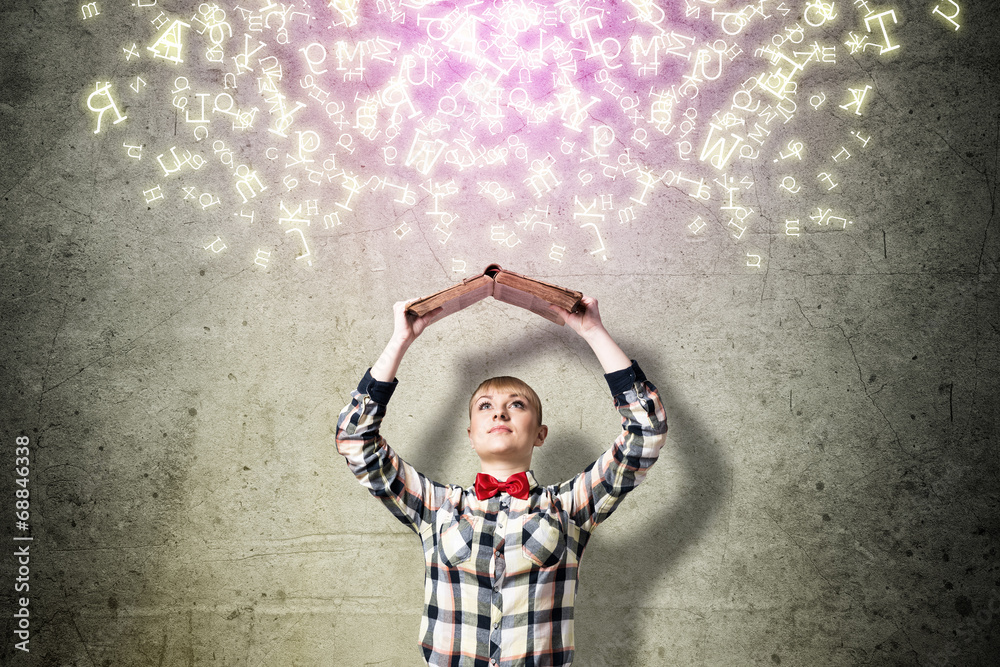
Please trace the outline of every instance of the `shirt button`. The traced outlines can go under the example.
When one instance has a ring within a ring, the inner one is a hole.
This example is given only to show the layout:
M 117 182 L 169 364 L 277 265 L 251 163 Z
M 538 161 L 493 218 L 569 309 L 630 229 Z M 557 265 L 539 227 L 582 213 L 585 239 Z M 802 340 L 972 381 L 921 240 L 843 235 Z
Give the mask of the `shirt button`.
M 493 627 L 495 628 L 493 629 L 498 629 L 500 625 L 500 623 L 499 622 L 495 622 Z

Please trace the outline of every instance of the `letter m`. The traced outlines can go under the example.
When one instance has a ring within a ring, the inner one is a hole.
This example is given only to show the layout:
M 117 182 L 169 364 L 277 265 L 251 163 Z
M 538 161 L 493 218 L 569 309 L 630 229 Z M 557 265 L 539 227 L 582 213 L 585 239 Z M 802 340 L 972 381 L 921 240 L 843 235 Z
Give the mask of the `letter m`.
M 716 138 L 713 144 L 713 137 L 716 131 L 721 132 L 724 130 L 714 123 L 710 123 L 710 129 L 699 158 L 703 162 L 707 160 L 718 170 L 724 170 L 738 146 L 743 142 L 743 138 L 731 132 L 731 136 L 735 141 L 727 150 L 726 138 L 722 136 Z
M 90 2 L 90 3 L 81 7 L 82 14 L 84 20 L 88 19 L 100 14 L 99 9 L 96 2 Z
M 763 145 L 764 140 L 771 133 L 768 129 L 755 122 L 753 130 L 747 133 L 747 137 L 761 145 Z
M 655 58 L 662 43 L 662 38 L 658 35 L 654 35 L 650 40 L 648 45 L 643 45 L 643 41 L 641 36 L 633 35 L 630 39 L 630 46 L 633 56 L 633 65 L 643 64 L 639 60 L 640 54 L 647 59 L 651 57 Z

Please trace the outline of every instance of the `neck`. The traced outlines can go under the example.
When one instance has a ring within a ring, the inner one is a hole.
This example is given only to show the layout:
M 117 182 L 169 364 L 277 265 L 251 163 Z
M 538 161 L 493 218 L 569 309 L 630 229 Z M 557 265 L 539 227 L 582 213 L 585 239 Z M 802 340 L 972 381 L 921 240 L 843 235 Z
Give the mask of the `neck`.
M 527 472 L 531 466 L 526 466 L 514 464 L 507 464 L 501 463 L 491 464 L 483 461 L 481 467 L 483 473 L 491 475 L 499 481 L 506 481 L 508 477 L 520 472 Z

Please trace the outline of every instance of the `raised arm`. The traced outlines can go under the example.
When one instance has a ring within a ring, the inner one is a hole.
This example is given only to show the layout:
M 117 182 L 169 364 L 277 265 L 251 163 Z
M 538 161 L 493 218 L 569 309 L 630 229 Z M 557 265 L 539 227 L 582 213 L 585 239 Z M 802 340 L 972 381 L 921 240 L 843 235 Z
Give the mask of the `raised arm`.
M 663 407 L 654 385 L 648 381 L 640 368 L 617 345 L 602 324 L 596 299 L 583 297 L 584 311 L 574 314 L 558 309 L 568 325 L 589 343 L 602 365 L 616 408 L 621 416 L 622 431 L 610 449 L 573 479 L 559 486 L 559 494 L 573 521 L 588 531 L 608 517 L 619 505 L 622 499 L 644 479 L 649 468 L 656 460 L 666 438 L 667 425 Z
M 599 313 L 597 300 L 591 297 L 584 296 L 582 300 L 583 308 L 582 312 L 572 313 L 562 308 L 553 305 L 549 308 L 560 314 L 568 325 L 588 343 L 600 362 L 605 373 L 609 373 L 631 367 L 631 360 L 620 348 L 604 327 Z
M 385 348 L 371 369 L 371 376 L 376 380 L 384 382 L 391 382 L 395 377 L 401 361 L 407 350 L 414 340 L 432 323 L 440 316 L 442 309 L 438 308 L 421 317 L 416 317 L 406 311 L 407 301 L 402 301 L 394 303 L 394 331 Z
M 352 392 L 352 400 L 340 413 L 337 424 L 336 441 L 338 452 L 344 456 L 351 470 L 362 485 L 383 502 L 400 521 L 417 532 L 422 523 L 430 519 L 433 511 L 444 499 L 447 489 L 426 478 L 399 457 L 388 445 L 380 434 L 380 425 L 396 385 L 395 374 L 406 350 L 413 341 L 440 313 L 433 311 L 420 319 L 408 316 L 405 311 L 406 301 L 394 305 L 395 321 L 393 334 L 385 349 L 369 372 L 364 375 L 356 390 Z

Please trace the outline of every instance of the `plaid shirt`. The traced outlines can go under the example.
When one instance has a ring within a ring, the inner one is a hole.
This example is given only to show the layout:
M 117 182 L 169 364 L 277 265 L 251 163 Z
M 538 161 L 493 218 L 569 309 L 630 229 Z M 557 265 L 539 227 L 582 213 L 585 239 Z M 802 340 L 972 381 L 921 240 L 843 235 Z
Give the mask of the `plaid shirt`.
M 425 477 L 400 458 L 379 434 L 379 426 L 397 381 L 379 383 L 367 372 L 338 419 L 337 447 L 360 482 L 421 539 L 425 563 L 425 607 L 420 630 L 420 645 L 428 665 L 458 667 L 534 667 L 571 665 L 574 649 L 574 607 L 580 558 L 594 528 L 614 511 L 625 495 L 641 482 L 665 441 L 666 426 L 663 408 L 655 388 L 633 361 L 632 367 L 606 375 L 616 407 L 622 417 L 623 431 L 610 449 L 574 478 L 559 485 L 540 486 L 529 470 L 530 495 L 525 501 L 502 493 L 485 501 L 478 500 L 472 487 L 439 484 Z

